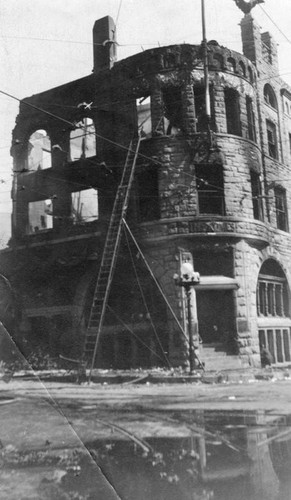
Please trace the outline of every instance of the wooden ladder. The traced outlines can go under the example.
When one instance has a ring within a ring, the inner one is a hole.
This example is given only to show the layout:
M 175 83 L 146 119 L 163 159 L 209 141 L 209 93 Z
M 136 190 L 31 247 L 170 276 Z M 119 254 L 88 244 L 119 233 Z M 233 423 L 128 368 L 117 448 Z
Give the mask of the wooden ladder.
M 141 138 L 139 137 L 132 140 L 129 147 L 121 180 L 117 190 L 108 230 L 104 247 L 92 304 L 84 340 L 82 355 L 82 361 L 91 358 L 91 365 L 89 379 L 90 380 L 92 371 L 94 367 L 102 328 L 113 276 L 118 254 L 122 231 L 123 218 L 125 218 L 127 212 L 129 197 L 133 179 Z

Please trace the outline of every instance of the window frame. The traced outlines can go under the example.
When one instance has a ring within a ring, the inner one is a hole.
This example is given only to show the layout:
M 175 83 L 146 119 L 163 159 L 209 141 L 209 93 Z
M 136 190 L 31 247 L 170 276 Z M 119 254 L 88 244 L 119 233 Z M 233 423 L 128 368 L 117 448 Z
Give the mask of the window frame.
M 195 171 L 197 195 L 197 203 L 199 215 L 216 215 L 225 216 L 225 201 L 224 182 L 222 165 L 218 164 L 195 164 Z M 207 210 L 208 207 L 214 207 L 213 198 L 213 194 L 217 199 L 217 208 L 220 204 L 220 209 L 214 210 Z M 211 181 L 214 176 L 215 178 L 212 183 Z
M 94 121 L 92 117 L 86 115 L 82 117 L 78 123 L 75 128 L 70 131 L 69 142 L 69 152 L 70 162 L 74 162 L 82 160 L 86 160 L 87 158 L 91 158 L 97 155 L 96 133 L 96 129 Z M 91 146 L 86 155 L 86 140 L 87 136 L 95 136 L 95 142 L 93 142 L 94 150 L 94 154 L 91 154 Z M 74 141 L 79 138 L 81 139 L 81 144 L 74 143 Z M 73 157 L 73 154 L 75 154 L 79 152 L 79 156 Z M 75 137 L 71 134 L 77 132 L 77 135 Z M 94 128 L 94 132 L 89 129 Z M 90 120 L 89 124 L 86 120 Z M 74 153 L 74 149 L 76 150 Z M 81 125 L 79 124 L 84 123 Z
M 278 104 L 276 95 L 274 90 L 271 85 L 267 83 L 268 84 L 265 84 L 263 92 L 264 98 L 264 102 L 274 110 L 277 112 L 278 110 Z
M 276 186 L 275 188 L 274 186 L 274 192 L 276 220 L 276 225 L 277 229 L 287 232 L 289 232 L 287 203 L 286 190 L 280 186 Z
M 269 156 L 274 159 L 277 160 L 279 159 L 278 144 L 277 131 L 277 127 L 275 123 L 273 121 L 266 119 L 266 131 L 267 135 L 268 153 Z
M 246 96 L 246 106 L 247 116 L 248 134 L 248 138 L 254 142 L 257 142 L 256 129 L 255 116 L 253 104 L 253 100 L 250 96 Z
M 230 87 L 225 87 L 224 90 L 225 114 L 226 122 L 226 128 L 227 134 L 230 134 L 242 137 L 241 113 L 240 106 L 240 96 L 237 90 Z
M 263 221 L 264 219 L 263 213 L 262 194 L 262 188 L 260 178 L 260 174 L 252 170 L 250 171 L 251 187 L 252 196 L 253 208 L 253 216 L 255 220 L 258 220 Z
M 282 318 L 289 317 L 287 283 L 286 279 L 278 276 L 258 274 L 257 297 L 256 301 L 257 305 L 257 315 L 260 317 L 280 317 Z

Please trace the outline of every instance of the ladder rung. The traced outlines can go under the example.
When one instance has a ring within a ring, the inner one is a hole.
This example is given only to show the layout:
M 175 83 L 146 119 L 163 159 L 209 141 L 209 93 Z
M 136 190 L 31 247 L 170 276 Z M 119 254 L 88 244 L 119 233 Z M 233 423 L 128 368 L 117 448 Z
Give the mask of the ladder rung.
M 99 271 L 90 313 L 89 323 L 86 332 L 84 342 L 83 353 L 88 355 L 95 352 L 97 336 L 101 333 L 101 329 L 104 317 L 108 293 L 112 280 L 112 275 L 115 265 L 117 252 L 119 245 L 121 234 L 122 217 L 125 217 L 128 206 L 128 197 L 133 175 L 140 139 L 135 139 L 131 141 L 124 167 L 122 177 L 118 187 L 108 228 L 101 264 Z

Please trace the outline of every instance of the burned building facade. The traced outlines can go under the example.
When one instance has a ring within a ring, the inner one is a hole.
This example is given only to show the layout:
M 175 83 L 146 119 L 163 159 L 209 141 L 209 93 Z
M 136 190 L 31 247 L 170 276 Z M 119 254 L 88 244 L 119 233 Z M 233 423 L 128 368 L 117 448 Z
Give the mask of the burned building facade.
M 131 139 L 139 133 L 142 137 L 130 200 L 127 220 L 147 262 L 181 324 L 186 328 L 185 297 L 172 278 L 184 260 L 191 260 L 202 277 L 192 296 L 193 335 L 200 357 L 209 368 L 255 366 L 260 364 L 260 347 L 268 347 L 276 364 L 291 361 L 290 327 L 291 243 L 289 224 L 291 200 L 291 89 L 279 76 L 276 44 L 268 33 L 262 33 L 251 15 L 247 13 L 241 22 L 243 55 L 221 46 L 215 41 L 207 42 L 211 120 L 206 120 L 205 112 L 203 56 L 201 45 L 175 45 L 151 49 L 116 62 L 113 21 L 108 17 L 96 22 L 93 32 L 94 48 L 94 69 L 91 75 L 22 100 L 13 135 L 12 153 L 14 162 L 12 237 L 8 248 L 1 252 L 1 266 L 16 291 L 21 313 L 18 336 L 32 346 L 40 342 L 50 352 L 72 355 L 80 349 L 114 199 Z M 132 367 L 162 364 L 186 365 L 188 357 L 188 345 L 170 311 L 133 247 L 124 236 L 120 249 L 97 359 L 98 366 Z

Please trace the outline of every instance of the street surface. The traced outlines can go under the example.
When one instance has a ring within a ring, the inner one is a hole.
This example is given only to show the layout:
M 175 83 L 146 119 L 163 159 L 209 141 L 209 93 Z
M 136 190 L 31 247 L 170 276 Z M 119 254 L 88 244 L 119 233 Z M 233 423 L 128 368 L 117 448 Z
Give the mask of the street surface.
M 201 468 L 202 452 L 192 447 L 190 453 L 185 444 L 181 448 L 178 460 L 188 460 L 187 465 L 176 474 L 176 466 L 165 464 L 161 456 L 173 457 L 172 451 L 157 452 L 161 443 L 178 441 L 171 449 L 200 436 L 200 440 L 210 415 L 217 414 L 217 427 L 222 414 L 225 429 L 247 427 L 249 418 L 263 426 L 261 430 L 265 432 L 265 426 L 284 418 L 288 420 L 291 413 L 291 381 L 289 377 L 277 379 L 274 372 L 274 377 L 268 380 L 251 380 L 247 382 L 214 384 L 196 383 L 146 384 L 141 385 L 129 384 L 84 383 L 80 385 L 66 382 L 42 382 L 38 379 L 25 380 L 15 376 L 8 382 L 0 379 L 0 402 L 1 422 L 0 445 L 0 500 L 109 500 L 113 498 L 132 499 L 137 494 L 133 487 L 128 491 L 128 485 L 135 481 L 129 472 L 135 465 L 137 469 L 135 473 L 139 478 L 139 498 L 175 499 L 206 500 L 212 496 L 211 491 L 199 490 L 195 482 L 195 495 L 182 474 Z M 151 455 L 151 463 L 163 468 L 155 479 L 141 462 Z M 128 465 L 128 472 L 120 472 L 125 462 L 137 452 L 135 463 Z M 238 466 L 241 476 L 250 467 L 241 462 Z M 161 481 L 166 479 L 168 489 L 159 490 Z M 215 446 L 215 430 L 209 438 Z M 153 481 L 155 491 L 146 490 Z M 200 465 L 193 466 L 194 454 Z M 184 494 L 176 490 L 182 483 Z M 284 428 L 285 435 L 289 435 L 289 428 Z M 114 447 L 115 455 L 110 456 Z M 233 417 L 236 425 L 231 425 Z M 133 448 L 127 449 L 131 442 Z M 288 497 L 269 497 L 284 499 Z M 117 480 L 118 488 L 113 484 Z M 264 491 L 263 500 L 267 498 Z M 123 483 L 126 474 L 127 482 Z M 248 497 L 238 497 L 244 500 Z

